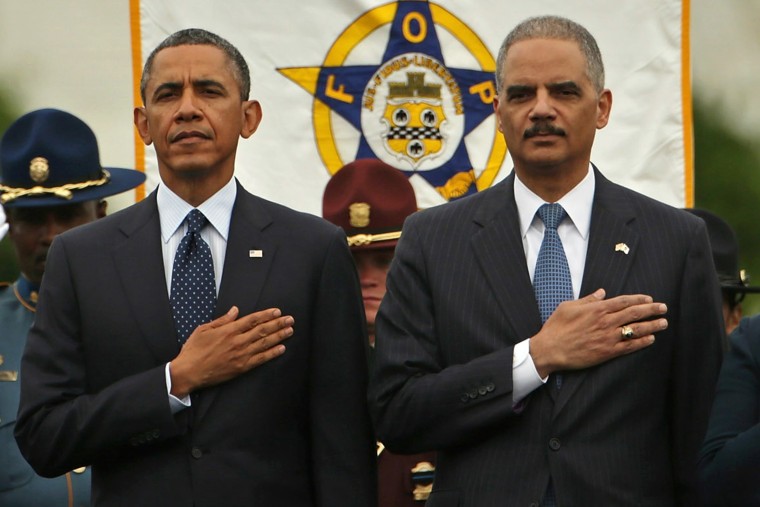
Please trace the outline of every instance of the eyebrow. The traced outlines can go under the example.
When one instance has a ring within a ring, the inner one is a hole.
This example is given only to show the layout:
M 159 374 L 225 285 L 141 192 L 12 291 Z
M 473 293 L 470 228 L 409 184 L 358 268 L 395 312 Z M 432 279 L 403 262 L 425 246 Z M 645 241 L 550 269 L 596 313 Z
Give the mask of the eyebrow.
M 161 84 L 155 90 L 152 95 L 153 100 L 161 92 L 166 90 L 171 91 L 176 91 L 182 89 L 184 83 L 180 82 L 169 81 Z M 215 87 L 227 91 L 224 85 L 218 81 L 211 79 L 200 79 L 192 81 L 192 86 L 195 88 Z
M 566 81 L 554 83 L 549 83 L 546 85 L 548 89 L 553 90 L 571 89 L 572 90 L 580 91 L 581 87 L 574 81 L 568 80 L 570 81 Z
M 570 80 L 566 81 L 558 82 L 553 82 L 545 84 L 545 87 L 551 91 L 570 90 L 581 91 L 581 88 L 575 81 Z M 512 85 L 506 88 L 506 92 L 507 96 L 517 93 L 531 93 L 536 90 L 537 86 L 533 85 L 522 85 L 518 84 L 516 85 Z

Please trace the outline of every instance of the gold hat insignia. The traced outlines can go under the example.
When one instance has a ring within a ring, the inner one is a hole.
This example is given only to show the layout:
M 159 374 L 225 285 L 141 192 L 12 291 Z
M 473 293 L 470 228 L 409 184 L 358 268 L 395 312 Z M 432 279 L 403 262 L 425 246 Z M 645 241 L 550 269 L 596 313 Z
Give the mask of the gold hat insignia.
M 30 169 L 29 173 L 32 180 L 36 183 L 41 183 L 47 180 L 49 175 L 49 165 L 48 160 L 43 157 L 36 157 L 31 160 L 29 168 Z
M 359 228 L 368 226 L 370 222 L 370 204 L 363 202 L 358 202 L 350 205 L 349 208 L 350 225 L 353 227 L 359 227 Z

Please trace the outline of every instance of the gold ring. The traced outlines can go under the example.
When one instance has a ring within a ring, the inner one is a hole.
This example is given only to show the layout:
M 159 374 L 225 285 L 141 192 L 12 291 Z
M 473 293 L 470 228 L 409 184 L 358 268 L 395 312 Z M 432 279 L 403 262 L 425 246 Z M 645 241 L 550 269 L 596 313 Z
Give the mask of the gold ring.
M 621 327 L 621 334 L 623 339 L 629 339 L 633 338 L 634 334 L 633 330 L 630 326 L 626 325 Z

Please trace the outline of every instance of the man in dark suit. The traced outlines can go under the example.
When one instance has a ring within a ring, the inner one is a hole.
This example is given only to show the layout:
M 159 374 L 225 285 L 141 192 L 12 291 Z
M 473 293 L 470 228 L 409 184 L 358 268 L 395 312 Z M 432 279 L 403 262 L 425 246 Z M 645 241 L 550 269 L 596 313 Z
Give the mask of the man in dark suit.
M 437 448 L 436 478 L 428 506 L 698 506 L 695 490 L 696 453 L 704 433 L 712 391 L 721 359 L 721 324 L 719 292 L 704 224 L 695 217 L 612 183 L 589 162 L 595 131 L 607 125 L 612 97 L 605 87 L 601 56 L 594 38 L 582 26 L 563 18 L 548 16 L 525 20 L 506 37 L 497 60 L 495 113 L 514 162 L 514 172 L 504 181 L 477 195 L 417 213 L 406 221 L 388 277 L 388 289 L 376 322 L 376 360 L 370 395 L 378 436 L 391 450 L 411 452 Z M 562 219 L 558 226 L 550 220 L 552 212 Z
M 252 136 L 262 116 L 259 103 L 248 98 L 250 83 L 246 61 L 229 42 L 204 30 L 188 29 L 169 36 L 147 58 L 141 83 L 144 107 L 135 108 L 135 124 L 144 142 L 155 146 L 161 183 L 147 199 L 119 213 L 58 237 L 51 248 L 37 316 L 24 353 L 21 400 L 16 437 L 23 454 L 39 474 L 52 475 L 92 463 L 94 506 L 242 506 L 265 505 L 310 506 L 374 505 L 375 499 L 374 442 L 365 401 L 367 347 L 358 282 L 343 231 L 320 218 L 296 212 L 247 193 L 232 176 L 238 139 Z M 185 311 L 177 293 L 189 298 L 206 297 Z M 184 283 L 201 286 L 186 290 Z

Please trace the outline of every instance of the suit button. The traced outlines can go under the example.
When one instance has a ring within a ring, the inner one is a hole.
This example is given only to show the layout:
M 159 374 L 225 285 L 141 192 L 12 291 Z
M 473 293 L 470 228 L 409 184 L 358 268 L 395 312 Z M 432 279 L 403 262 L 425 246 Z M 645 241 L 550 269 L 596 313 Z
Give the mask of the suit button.
M 203 453 L 199 448 L 195 447 L 193 447 L 191 451 L 192 458 L 199 459 L 202 457 Z
M 460 400 L 465 403 L 467 403 L 469 401 L 469 397 L 466 392 L 461 396 Z
M 469 398 L 473 399 L 477 398 L 478 394 L 478 393 L 477 389 L 472 389 L 468 394 Z
M 479 394 L 482 396 L 486 395 L 488 392 L 487 387 L 485 386 L 480 386 L 478 390 Z
M 561 447 L 561 443 L 559 439 L 557 438 L 551 438 L 549 441 L 549 445 L 550 449 L 554 451 L 558 451 Z
M 486 390 L 489 392 L 493 392 L 495 388 L 495 387 L 494 383 L 491 382 L 486 385 Z

